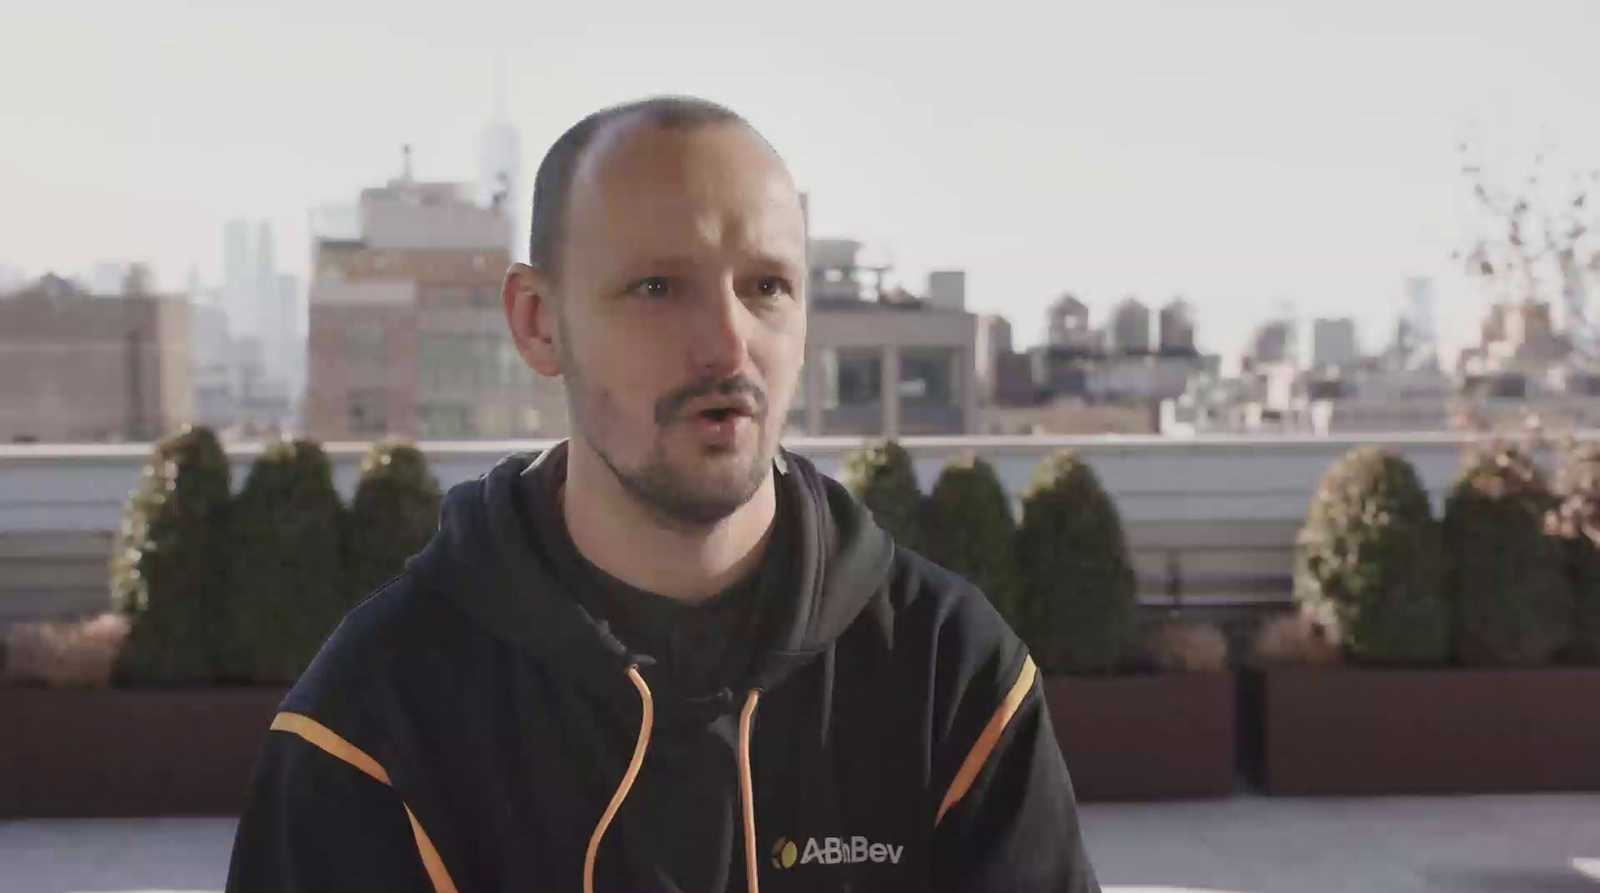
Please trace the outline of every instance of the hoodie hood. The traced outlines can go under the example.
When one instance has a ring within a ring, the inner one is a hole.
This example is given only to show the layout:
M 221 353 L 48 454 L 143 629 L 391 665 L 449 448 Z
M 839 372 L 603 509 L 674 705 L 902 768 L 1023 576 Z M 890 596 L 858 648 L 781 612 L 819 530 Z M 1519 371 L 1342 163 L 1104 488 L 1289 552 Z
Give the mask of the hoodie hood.
M 483 477 L 452 487 L 444 500 L 440 530 L 408 568 L 491 633 L 538 660 L 552 665 L 599 695 L 633 702 L 637 696 L 626 674 L 629 666 L 651 666 L 651 656 L 632 652 L 588 606 L 593 601 L 569 590 L 552 564 L 549 544 L 541 542 L 540 526 L 517 491 L 520 475 L 554 473 L 553 463 L 566 462 L 566 442 L 541 454 L 515 454 L 505 457 Z M 887 580 L 894 548 L 891 538 L 841 485 L 819 473 L 809 461 L 781 449 L 773 462 L 780 509 L 788 513 L 791 578 L 762 592 L 773 620 L 763 642 L 758 642 L 749 678 L 742 681 L 743 689 L 770 689 L 823 650 L 848 627 Z

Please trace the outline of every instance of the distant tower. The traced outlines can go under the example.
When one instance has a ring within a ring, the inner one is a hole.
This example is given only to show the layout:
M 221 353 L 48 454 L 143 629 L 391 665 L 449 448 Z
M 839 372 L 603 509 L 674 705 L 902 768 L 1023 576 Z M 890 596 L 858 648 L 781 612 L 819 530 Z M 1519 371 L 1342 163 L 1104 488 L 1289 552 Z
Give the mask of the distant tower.
M 1435 303 L 1431 281 L 1423 277 L 1413 277 L 1407 280 L 1407 299 L 1400 326 L 1399 347 L 1401 354 L 1401 362 L 1406 369 L 1437 369 L 1439 360 Z
M 498 208 L 508 218 L 511 243 L 508 247 L 513 257 L 518 258 L 520 207 L 522 199 L 520 133 L 506 118 L 503 63 L 497 62 L 494 111 L 492 119 L 482 132 L 480 140 L 480 162 L 477 196 L 480 205 L 487 208 Z
M 256 301 L 259 311 L 265 311 L 276 275 L 275 241 L 270 223 L 264 219 L 257 222 L 253 255 L 251 259 L 251 284 L 256 293 Z M 265 312 L 261 312 L 260 317 L 268 316 Z M 264 317 L 261 322 L 266 323 Z

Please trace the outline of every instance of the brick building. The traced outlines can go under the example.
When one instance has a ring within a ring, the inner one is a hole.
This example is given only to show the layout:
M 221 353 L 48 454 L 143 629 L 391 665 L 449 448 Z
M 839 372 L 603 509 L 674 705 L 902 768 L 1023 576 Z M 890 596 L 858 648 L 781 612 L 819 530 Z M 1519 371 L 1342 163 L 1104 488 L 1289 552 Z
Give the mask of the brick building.
M 306 414 L 309 434 L 323 440 L 364 439 L 391 434 L 423 439 L 558 437 L 567 434 L 567 415 L 560 381 L 541 378 L 522 362 L 507 330 L 500 299 L 501 281 L 510 262 L 508 220 L 501 211 L 473 203 L 468 185 L 420 183 L 403 176 L 383 187 L 364 190 L 351 229 L 317 234 L 313 246 L 313 279 L 310 290 L 309 373 Z
M 145 294 L 141 275 L 134 273 L 118 296 L 97 296 L 68 280 L 50 274 L 0 300 L 0 442 L 87 442 L 151 440 L 193 420 L 193 396 L 190 376 L 188 303 L 182 298 Z

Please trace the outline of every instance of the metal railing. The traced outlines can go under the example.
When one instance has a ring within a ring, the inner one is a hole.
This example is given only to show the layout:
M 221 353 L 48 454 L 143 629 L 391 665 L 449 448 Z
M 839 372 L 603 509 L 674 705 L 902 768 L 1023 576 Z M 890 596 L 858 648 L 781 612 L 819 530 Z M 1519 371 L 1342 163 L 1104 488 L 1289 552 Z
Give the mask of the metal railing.
M 1423 433 L 1360 437 L 1203 437 L 1180 439 L 1145 436 L 1055 437 L 908 437 L 901 441 L 912 455 L 923 488 L 930 489 L 945 462 L 974 452 L 991 461 L 1017 507 L 1039 462 L 1060 449 L 1075 450 L 1094 468 L 1121 512 L 1138 573 L 1141 602 L 1152 608 L 1282 604 L 1290 597 L 1295 533 L 1323 473 L 1336 458 L 1355 446 L 1377 442 L 1410 458 L 1438 508 L 1472 439 L 1458 434 Z M 0 444 L 0 624 L 21 614 L 73 613 L 100 601 L 106 590 L 106 553 L 125 498 L 147 458 L 148 444 Z M 432 442 L 420 444 L 443 487 L 479 476 L 505 453 L 548 446 L 538 441 Z M 828 474 L 838 475 L 848 454 L 861 445 L 861 438 L 798 438 L 786 442 Z M 367 443 L 327 443 L 337 489 L 348 499 L 353 494 Z M 234 487 L 240 487 L 263 443 L 228 444 Z

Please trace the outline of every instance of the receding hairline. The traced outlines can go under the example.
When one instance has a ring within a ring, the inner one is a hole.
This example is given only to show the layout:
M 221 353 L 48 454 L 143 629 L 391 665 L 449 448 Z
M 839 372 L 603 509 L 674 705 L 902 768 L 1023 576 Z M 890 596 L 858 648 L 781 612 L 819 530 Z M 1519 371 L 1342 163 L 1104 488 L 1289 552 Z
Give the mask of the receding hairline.
M 634 129 L 661 130 L 689 130 L 727 125 L 743 130 L 759 140 L 787 173 L 787 165 L 770 141 L 743 116 L 726 107 L 704 99 L 682 96 L 662 96 L 611 106 L 588 115 L 563 133 L 546 153 L 536 175 L 529 240 L 529 264 L 554 279 L 559 273 L 561 252 L 567 236 L 568 207 L 576 178 L 597 147 L 614 144 Z

